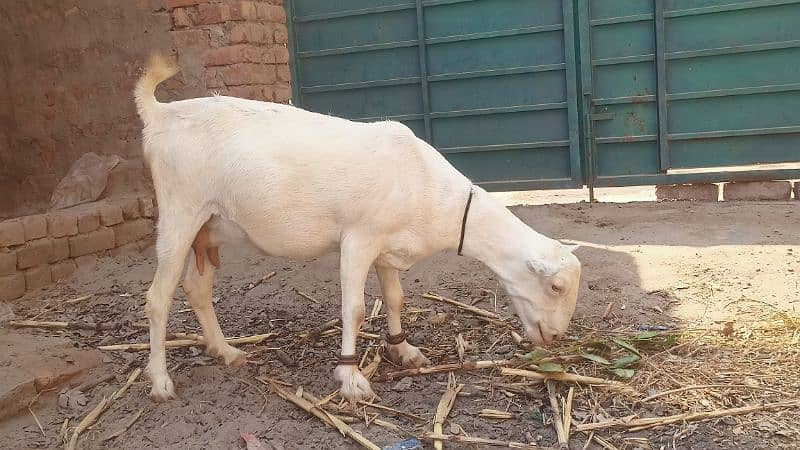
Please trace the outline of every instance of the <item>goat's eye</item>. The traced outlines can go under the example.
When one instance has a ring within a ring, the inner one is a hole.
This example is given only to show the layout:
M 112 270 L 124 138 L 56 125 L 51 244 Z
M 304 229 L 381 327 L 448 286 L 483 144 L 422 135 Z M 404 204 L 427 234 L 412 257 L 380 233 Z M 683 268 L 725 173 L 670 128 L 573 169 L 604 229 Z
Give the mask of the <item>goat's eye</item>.
M 564 289 L 563 286 L 556 284 L 552 284 L 551 287 L 551 291 L 555 294 L 560 294 L 562 293 Z

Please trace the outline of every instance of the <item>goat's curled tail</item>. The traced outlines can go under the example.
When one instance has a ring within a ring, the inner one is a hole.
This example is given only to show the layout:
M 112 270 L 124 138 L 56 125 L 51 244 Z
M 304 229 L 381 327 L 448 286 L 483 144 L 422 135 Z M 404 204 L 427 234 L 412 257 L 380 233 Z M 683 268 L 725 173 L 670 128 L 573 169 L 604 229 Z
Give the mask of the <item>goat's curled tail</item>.
M 160 53 L 153 53 L 148 62 L 147 68 L 136 84 L 134 92 L 134 96 L 138 113 L 141 118 L 146 125 L 152 122 L 156 115 L 159 103 L 155 97 L 155 92 L 156 88 L 159 84 L 175 75 L 180 69 L 171 61 L 166 57 Z

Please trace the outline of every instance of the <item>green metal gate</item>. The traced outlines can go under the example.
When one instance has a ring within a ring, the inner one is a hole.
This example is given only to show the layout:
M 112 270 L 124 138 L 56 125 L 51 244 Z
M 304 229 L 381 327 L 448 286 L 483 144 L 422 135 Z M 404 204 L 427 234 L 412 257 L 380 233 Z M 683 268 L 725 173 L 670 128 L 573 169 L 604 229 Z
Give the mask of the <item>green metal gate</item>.
M 800 161 L 800 0 L 737 1 L 733 0 L 287 0 L 295 104 L 311 110 L 358 120 L 392 119 L 404 122 L 474 181 L 491 190 L 651 184 L 691 181 L 800 177 L 800 170 L 726 171 L 709 168 L 760 163 Z
M 589 166 L 587 183 L 606 186 L 745 179 L 775 179 L 800 177 L 800 170 L 724 171 L 719 167 L 800 161 L 800 2 L 783 0 L 740 1 L 730 0 L 578 0 L 584 111 L 589 111 L 584 122 L 587 139 L 584 146 Z

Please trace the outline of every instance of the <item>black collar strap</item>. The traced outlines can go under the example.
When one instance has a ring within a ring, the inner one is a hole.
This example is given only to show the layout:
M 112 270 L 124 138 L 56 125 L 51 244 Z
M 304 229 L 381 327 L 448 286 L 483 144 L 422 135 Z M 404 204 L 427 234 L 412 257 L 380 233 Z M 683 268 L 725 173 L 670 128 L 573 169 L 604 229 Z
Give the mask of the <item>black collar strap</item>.
M 462 252 L 465 234 L 465 229 L 469 211 L 474 192 L 474 185 L 470 190 L 467 202 L 465 208 L 462 221 L 458 251 L 458 255 L 462 255 Z

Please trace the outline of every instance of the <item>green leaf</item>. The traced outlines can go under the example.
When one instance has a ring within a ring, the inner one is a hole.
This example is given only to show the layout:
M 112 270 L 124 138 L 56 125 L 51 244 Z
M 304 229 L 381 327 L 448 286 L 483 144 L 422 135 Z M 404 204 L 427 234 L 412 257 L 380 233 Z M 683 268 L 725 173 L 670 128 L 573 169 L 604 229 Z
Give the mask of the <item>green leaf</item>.
M 579 355 L 585 359 L 604 365 L 610 365 L 611 363 L 606 359 L 601 356 L 595 354 L 589 353 L 583 353 Z
M 548 351 L 538 348 L 537 348 L 532 351 L 524 355 L 525 358 L 531 361 L 535 362 L 539 360 L 548 355 Z
M 618 359 L 613 362 L 612 368 L 617 369 L 623 368 L 635 363 L 639 361 L 641 358 L 639 355 L 631 354 L 624 357 Z
M 671 334 L 667 336 L 664 342 L 664 345 L 668 347 L 672 347 L 676 345 L 678 341 L 678 335 L 676 334 Z
M 632 369 L 617 368 L 610 371 L 620 378 L 624 378 L 629 379 L 633 377 L 635 373 L 636 372 Z
M 547 362 L 549 363 L 543 363 L 538 365 L 538 371 L 543 372 L 564 372 L 564 371 L 563 367 L 559 364 L 555 363 L 551 363 Z
M 650 331 L 645 331 L 638 334 L 633 338 L 636 340 L 649 340 L 659 335 L 660 333 L 659 331 L 649 330 Z
M 641 355 L 637 349 L 631 344 L 623 340 L 619 339 L 612 339 L 613 342 L 623 348 L 637 355 L 641 356 Z

